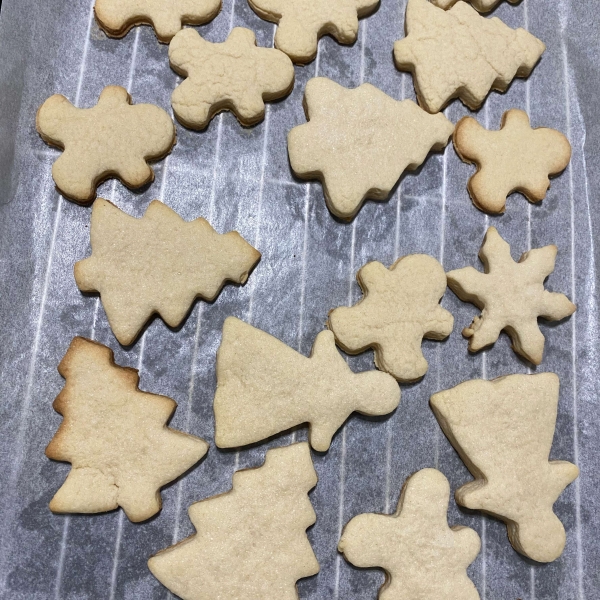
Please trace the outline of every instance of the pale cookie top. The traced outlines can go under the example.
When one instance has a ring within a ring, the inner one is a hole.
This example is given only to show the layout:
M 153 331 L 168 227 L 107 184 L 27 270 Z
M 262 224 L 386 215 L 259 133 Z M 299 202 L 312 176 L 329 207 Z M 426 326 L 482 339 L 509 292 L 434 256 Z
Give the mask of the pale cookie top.
M 327 34 L 331 35 L 341 44 L 351 44 L 356 41 L 358 30 L 358 18 L 368 16 L 378 5 L 380 0 L 248 0 L 251 7 L 261 18 L 279 24 L 275 36 L 275 46 L 287 54 L 295 63 L 308 63 L 316 57 L 319 38 Z
M 510 542 L 517 551 L 538 562 L 550 562 L 561 556 L 566 540 L 564 527 L 553 511 L 553 505 L 566 486 L 578 476 L 578 467 L 566 461 L 549 461 L 556 420 L 559 395 L 559 379 L 553 372 L 531 375 L 519 374 L 499 378 L 491 381 L 475 380 L 465 382 L 451 389 L 434 394 L 431 398 L 431 406 L 444 432 L 465 463 L 475 480 L 461 487 L 456 493 L 457 503 L 470 509 L 482 510 L 504 520 L 507 525 Z
M 85 292 L 99 292 L 111 328 L 121 344 L 128 345 L 134 342 L 144 325 L 154 313 L 158 313 L 170 327 L 177 327 L 182 323 L 196 298 L 211 301 L 215 299 L 226 282 L 245 283 L 251 270 L 260 258 L 260 254 L 235 231 L 222 235 L 217 233 L 205 219 L 201 218 L 186 223 L 178 214 L 158 200 L 151 202 L 144 216 L 140 219 L 129 216 L 106 200 L 98 199 L 94 204 L 91 220 L 91 256 L 75 264 L 74 273 L 78 287 Z
M 148 562 L 149 570 L 165 586 L 183 600 L 231 599 L 256 600 L 298 600 L 296 580 L 316 574 L 320 569 L 306 534 L 306 529 L 317 520 L 307 493 L 316 485 L 317 479 L 307 443 L 300 443 L 267 451 L 264 465 L 258 468 L 236 471 L 233 476 L 233 487 L 229 492 L 192 504 L 188 512 L 197 533 L 151 557 Z
M 319 451 L 328 451 L 333 435 L 353 411 L 371 415 L 384 415 L 395 409 L 400 401 L 400 388 L 391 376 L 375 371 L 353 373 L 335 346 L 333 334 L 324 330 L 316 337 L 310 358 L 305 357 L 274 337 L 233 317 L 225 319 L 221 345 L 217 354 L 217 387 L 214 400 L 215 422 L 215 442 L 218 447 L 237 447 L 260 441 L 294 426 L 308 422 L 310 426 L 309 440 L 313 448 Z
M 513 350 L 534 364 L 540 364 L 543 354 L 545 339 L 538 326 L 538 317 L 553 321 L 560 320 L 572 314 L 577 308 L 564 294 L 548 292 L 544 288 L 544 281 L 554 270 L 557 247 L 552 245 L 524 252 L 517 263 L 512 259 L 509 244 L 503 240 L 495 228 L 489 227 L 478 255 L 486 268 L 483 274 L 471 266 L 447 272 L 448 285 L 461 300 L 474 304 L 483 311 L 480 316 L 475 317 L 471 325 L 463 330 L 463 335 L 469 338 L 469 350 L 475 352 L 494 343 L 503 329 L 510 336 Z
M 454 129 L 453 124 L 443 115 L 429 115 L 410 100 L 397 101 L 370 84 L 364 84 L 354 89 L 347 89 L 326 78 L 314 78 L 309 81 L 305 90 L 304 105 L 308 123 L 293 128 L 288 135 L 288 151 L 292 168 L 298 177 L 321 180 L 328 209 L 341 219 L 353 219 L 366 198 L 382 200 L 386 198 L 404 171 L 416 169 L 423 162 L 430 151 L 444 149 Z
M 94 8 L 96 18 L 101 28 L 111 37 L 123 37 L 132 27 L 142 24 L 148 24 L 154 27 L 158 40 L 167 44 L 175 34 L 182 29 L 182 24 L 203 24 L 213 19 L 219 13 L 221 6 L 221 0 L 96 0 Z
M 52 175 L 60 192 L 71 200 L 83 204 L 91 202 L 95 197 L 97 185 L 106 179 L 116 177 L 133 190 L 153 181 L 154 174 L 147 161 L 160 159 L 169 153 L 175 142 L 175 127 L 167 112 L 156 106 L 149 104 L 131 105 L 131 98 L 124 88 L 117 86 L 104 87 L 96 106 L 86 109 L 75 108 L 63 95 L 53 95 L 45 101 L 38 111 L 36 119 L 37 130 L 45 142 L 63 149 L 63 153 L 53 164 Z
M 205 40 L 193 29 L 185 29 L 175 36 L 169 46 L 169 58 L 172 68 L 183 77 L 188 77 L 173 92 L 171 100 L 174 112 L 178 120 L 186 126 L 195 129 L 204 129 L 213 116 L 223 110 L 232 110 L 242 125 L 248 126 L 256 124 L 264 118 L 265 102 L 283 97 L 292 89 L 294 82 L 294 70 L 292 62 L 285 54 L 276 49 L 257 47 L 254 33 L 248 29 L 238 27 L 233 29 L 224 43 L 212 43 Z
M 412 72 L 415 88 L 420 105 L 432 114 L 440 111 L 453 98 L 457 97 L 471 109 L 478 109 L 491 89 L 505 91 L 514 77 L 527 77 L 545 50 L 545 45 L 524 29 L 513 30 L 497 18 L 486 19 L 478 14 L 470 5 L 460 1 L 447 11 L 437 8 L 427 0 L 408 0 L 405 20 L 407 37 L 394 43 L 394 58 L 399 69 Z
M 549 176 L 558 174 L 564 170 L 570 161 L 571 149 L 570 143 L 562 133 L 548 128 L 531 128 L 527 112 L 511 108 L 503 114 L 500 131 L 488 131 L 472 117 L 464 117 L 457 124 L 453 138 L 455 149 L 463 161 L 476 164 L 478 169 L 476 174 L 469 179 L 468 190 L 474 204 L 483 211 L 491 213 L 504 213 L 507 197 L 514 192 L 521 192 L 532 202 L 542 201 L 550 185 Z
M 484 13 L 491 11 L 502 1 L 500 0 L 468 0 L 473 7 L 478 11 Z M 460 0 L 431 0 L 432 4 L 445 10 L 455 5 Z M 517 4 L 520 0 L 509 0 L 507 1 L 513 4 Z
M 364 294 L 363 298 L 353 307 L 339 307 L 329 313 L 328 325 L 335 335 L 337 343 L 347 352 L 354 354 L 373 348 L 377 367 L 389 373 L 401 381 L 408 382 L 418 380 L 426 373 L 428 366 L 421 350 L 422 338 L 441 340 L 446 338 L 453 329 L 453 316 L 439 304 L 446 289 L 446 276 L 442 267 L 434 258 L 420 253 L 399 258 L 389 269 L 379 262 L 369 262 L 358 271 L 357 280 Z
M 109 511 L 121 506 L 132 522 L 147 520 L 161 509 L 160 488 L 183 474 L 206 454 L 209 444 L 198 438 L 166 427 L 177 406 L 173 399 L 140 391 L 138 370 L 115 365 L 113 352 L 103 345 L 84 338 L 75 337 L 57 370 L 66 380 L 65 386 L 52 405 L 64 418 L 57 432 L 46 449 L 46 455 L 51 459 L 70 462 L 72 467 L 67 479 L 50 502 L 50 509 L 57 513 L 95 513 Z
M 386 583 L 379 591 L 378 600 L 479 600 L 479 594 L 466 572 L 467 567 L 475 560 L 481 545 L 478 534 L 472 529 L 461 526 L 448 527 L 447 517 L 450 489 L 449 483 L 442 473 L 430 468 L 421 470 L 409 477 L 402 490 L 396 513 L 392 515 L 376 514 L 362 514 L 355 517 L 345 526 L 338 548 L 349 562 L 360 568 L 379 567 L 386 571 Z

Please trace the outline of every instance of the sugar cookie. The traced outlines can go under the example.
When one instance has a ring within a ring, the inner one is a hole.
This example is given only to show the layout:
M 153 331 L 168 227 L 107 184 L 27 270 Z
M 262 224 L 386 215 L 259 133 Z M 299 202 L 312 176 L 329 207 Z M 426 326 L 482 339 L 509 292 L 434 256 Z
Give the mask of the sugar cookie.
M 316 451 L 328 451 L 333 435 L 353 411 L 369 415 L 384 415 L 395 409 L 400 401 L 400 389 L 391 376 L 375 371 L 353 373 L 336 348 L 333 335 L 330 331 L 322 331 L 315 340 L 311 356 L 307 358 L 274 337 L 233 317 L 225 319 L 221 345 L 217 354 L 217 388 L 214 401 L 215 421 L 215 443 L 220 448 L 241 446 L 260 441 L 294 426 L 308 422 L 310 426 L 309 442 Z
M 452 99 L 457 97 L 470 108 L 474 110 L 480 107 L 491 89 L 505 91 L 514 77 L 527 77 L 545 50 L 545 45 L 524 29 L 511 30 L 499 18 L 483 18 L 468 4 L 459 0 L 448 12 L 436 7 L 427 0 L 408 0 L 406 15 L 406 37 L 394 43 L 394 56 L 398 69 L 412 72 L 415 88 L 420 105 L 431 113 L 437 113 Z
M 501 377 L 492 381 L 478 380 L 467 381 L 451 389 L 434 394 L 431 398 L 431 406 L 444 432 L 475 479 L 455 491 L 457 504 L 467 508 L 481 510 L 506 521 L 510 541 L 515 550 L 538 562 L 551 562 L 560 556 L 564 548 L 566 537 L 564 527 L 553 511 L 553 506 L 561 493 L 578 475 L 578 468 L 567 461 L 548 461 L 554 435 L 559 395 L 559 379 L 553 372 L 530 375 L 520 374 Z
M 346 352 L 356 354 L 373 347 L 375 354 L 375 362 L 378 368 L 389 373 L 402 382 L 411 382 L 419 379 L 426 373 L 428 366 L 421 350 L 422 338 L 441 340 L 446 338 L 453 329 L 453 316 L 439 304 L 446 289 L 446 276 L 442 267 L 434 258 L 419 253 L 400 258 L 388 269 L 379 262 L 369 262 L 358 271 L 357 280 L 365 296 L 353 307 L 339 307 L 329 313 L 328 325 L 335 335 L 338 345 Z
M 475 352 L 494 343 L 503 329 L 510 336 L 513 350 L 534 364 L 540 364 L 543 356 L 545 339 L 538 326 L 538 317 L 553 321 L 560 320 L 572 314 L 577 308 L 564 294 L 547 292 L 544 288 L 544 281 L 554 270 L 557 247 L 550 245 L 523 253 L 518 263 L 512 259 L 508 243 L 504 241 L 494 227 L 489 227 L 478 255 L 486 268 L 484 274 L 470 266 L 447 273 L 448 285 L 461 300 L 474 304 L 483 311 L 480 316 L 475 317 L 471 325 L 463 330 L 463 335 L 469 339 L 469 350 Z
M 103 345 L 81 337 L 75 337 L 57 370 L 66 380 L 65 386 L 52 405 L 65 418 L 46 449 L 46 455 L 51 459 L 70 462 L 72 467 L 67 479 L 50 502 L 50 509 L 57 513 L 99 513 L 122 507 L 129 519 L 134 522 L 146 520 L 158 512 L 161 507 L 160 488 L 177 478 L 201 459 L 208 451 L 208 444 L 201 439 L 169 428 L 167 423 L 176 409 L 176 403 L 170 398 L 140 391 L 138 387 L 139 379 L 137 370 L 115 365 L 113 352 Z
M 187 512 L 198 533 L 152 556 L 148 562 L 149 570 L 166 587 L 183 600 L 230 599 L 259 600 L 298 600 L 296 580 L 316 574 L 320 569 L 306 534 L 306 529 L 317 520 L 307 493 L 318 483 L 307 443 L 300 443 L 267 451 L 264 465 L 258 468 L 236 471 L 233 476 L 233 487 L 229 492 L 192 504 Z
M 392 515 L 378 514 L 362 514 L 355 517 L 345 526 L 338 548 L 349 562 L 358 567 L 380 567 L 386 571 L 386 581 L 379 593 L 379 600 L 433 599 L 438 600 L 479 600 L 479 594 L 466 572 L 467 567 L 475 560 L 481 545 L 478 534 L 472 529 L 461 526 L 449 527 L 447 521 L 450 487 L 446 478 L 438 471 L 430 468 L 419 471 L 408 478 L 402 490 L 396 513 Z
M 107 35 L 119 38 L 125 36 L 131 28 L 137 25 L 148 24 L 153 27 L 160 42 L 168 43 L 175 34 L 182 29 L 183 24 L 197 25 L 206 23 L 216 17 L 221 7 L 221 0 L 96 0 L 94 9 L 97 22 Z
M 527 112 L 511 108 L 503 114 L 500 131 L 488 131 L 472 117 L 464 117 L 457 124 L 453 138 L 454 146 L 462 161 L 477 164 L 477 173 L 469 179 L 468 190 L 474 204 L 482 210 L 493 214 L 504 213 L 507 197 L 515 191 L 522 193 L 530 202 L 539 202 L 544 198 L 550 185 L 549 176 L 558 174 L 564 170 L 570 161 L 571 153 L 570 143 L 562 133 L 548 128 L 531 128 Z
M 74 273 L 78 287 L 85 292 L 99 292 L 112 330 L 121 344 L 128 345 L 134 342 L 145 324 L 154 313 L 158 313 L 170 327 L 178 327 L 183 321 L 197 297 L 209 301 L 215 300 L 226 281 L 244 284 L 251 270 L 260 258 L 260 253 L 251 246 L 235 231 L 223 235 L 216 233 L 207 221 L 201 217 L 187 223 L 174 211 L 158 200 L 151 202 L 144 216 L 140 219 L 129 216 L 106 200 L 98 199 L 94 204 L 91 221 L 91 256 L 75 264 Z
M 485 13 L 490 11 L 500 4 L 501 0 L 468 0 L 470 3 L 478 12 Z M 446 10 L 456 4 L 458 0 L 431 0 L 432 4 L 442 9 Z M 521 0 L 506 0 L 512 4 L 516 4 Z
M 282 52 L 276 49 L 256 47 L 255 33 L 248 29 L 238 27 L 233 29 L 224 43 L 212 43 L 205 40 L 193 29 L 184 29 L 175 36 L 169 45 L 169 58 L 171 66 L 177 73 L 186 78 L 173 92 L 171 100 L 175 116 L 185 126 L 196 129 L 204 129 L 215 114 L 224 110 L 232 110 L 242 125 L 251 126 L 264 119 L 265 101 L 271 101 L 287 95 L 294 86 L 294 69 L 291 60 Z
M 95 107 L 87 109 L 75 108 L 63 95 L 53 95 L 45 101 L 38 111 L 36 119 L 37 130 L 45 142 L 63 149 L 63 153 L 55 162 L 52 169 L 53 178 L 59 191 L 68 198 L 80 204 L 86 204 L 94 200 L 97 186 L 106 179 L 116 177 L 131 189 L 139 188 L 153 181 L 154 174 L 147 161 L 161 159 L 170 152 L 175 142 L 175 127 L 170 117 L 162 108 L 149 104 L 131 105 L 131 98 L 124 88 L 117 86 L 107 86 L 103 90 Z
M 329 211 L 342 219 L 350 219 L 354 217 L 366 199 L 385 200 L 404 170 L 413 170 L 421 165 L 431 150 L 439 151 L 445 147 L 455 126 L 443 115 L 429 115 L 410 100 L 397 101 L 370 84 L 364 84 L 354 89 L 347 89 L 326 78 L 314 78 L 309 81 L 305 90 L 304 105 L 308 123 L 293 128 L 288 135 L 288 148 L 291 166 L 297 176 L 307 179 L 320 179 Z
M 275 36 L 275 46 L 287 54 L 296 63 L 308 63 L 316 57 L 319 38 L 327 34 L 331 35 L 341 44 L 351 44 L 356 41 L 358 30 L 358 19 L 369 15 L 379 5 L 379 0 L 248 0 L 251 7 L 261 18 L 279 24 Z

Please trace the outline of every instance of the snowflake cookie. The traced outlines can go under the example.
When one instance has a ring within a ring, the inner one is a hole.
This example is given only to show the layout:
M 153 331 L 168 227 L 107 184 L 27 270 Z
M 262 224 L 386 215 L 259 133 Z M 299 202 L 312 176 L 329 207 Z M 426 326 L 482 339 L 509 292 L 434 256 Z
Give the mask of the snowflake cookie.
M 525 252 L 517 263 L 512 259 L 508 243 L 504 241 L 494 227 L 490 227 L 487 231 L 479 253 L 480 258 L 484 265 L 485 273 L 481 273 L 471 266 L 447 272 L 448 285 L 461 300 L 472 303 L 482 310 L 481 315 L 475 318 L 470 326 L 463 330 L 463 335 L 469 338 L 469 350 L 475 352 L 494 343 L 503 329 L 511 337 L 513 350 L 537 366 L 542 360 L 545 340 L 537 321 L 538 317 L 554 321 L 560 320 L 572 314 L 577 308 L 564 294 L 547 292 L 544 288 L 544 281 L 554 270 L 557 246 L 551 245 Z

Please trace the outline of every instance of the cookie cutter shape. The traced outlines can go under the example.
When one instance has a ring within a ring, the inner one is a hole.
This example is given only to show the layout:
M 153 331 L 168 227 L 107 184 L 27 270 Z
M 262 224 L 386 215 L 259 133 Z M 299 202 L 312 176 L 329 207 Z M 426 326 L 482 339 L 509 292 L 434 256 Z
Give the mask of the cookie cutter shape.
M 465 105 L 474 110 L 480 107 L 491 89 L 505 92 L 514 77 L 527 77 L 535 66 L 546 46 L 523 28 L 512 30 L 496 17 L 488 19 L 481 16 L 469 5 L 462 1 L 457 2 L 448 12 L 436 7 L 427 0 L 408 0 L 406 15 L 406 37 L 394 43 L 394 57 L 398 69 L 412 72 L 415 88 L 420 106 L 432 113 L 440 112 L 452 98 L 458 97 Z
M 455 127 L 444 115 L 429 115 L 410 100 L 397 101 L 370 84 L 364 84 L 354 89 L 347 89 L 326 78 L 314 78 L 309 81 L 305 90 L 304 105 L 308 123 L 295 127 L 288 133 L 288 149 L 291 166 L 297 176 L 306 179 L 319 179 L 322 183 L 327 206 L 332 213 L 342 219 L 353 219 L 367 197 L 384 201 L 405 170 L 413 170 L 421 165 L 431 150 L 439 151 L 445 147 Z
M 457 490 L 455 496 L 458 504 L 470 509 L 481 510 L 504 521 L 507 525 L 509 539 L 515 550 L 539 562 L 551 562 L 560 556 L 565 546 L 566 535 L 563 525 L 553 511 L 553 505 L 563 491 L 579 474 L 578 468 L 568 461 L 548 461 L 554 435 L 559 395 L 559 378 L 553 372 L 529 375 L 523 374 L 511 375 L 492 380 L 472 380 L 433 395 L 430 402 L 436 417 L 445 434 L 475 479 Z
M 107 86 L 102 90 L 97 105 L 88 109 L 75 108 L 63 95 L 53 95 L 44 102 L 38 111 L 36 118 L 37 130 L 45 142 L 64 150 L 63 154 L 53 163 L 52 175 L 58 189 L 66 197 L 80 204 L 88 204 L 94 200 L 97 186 L 106 179 L 116 177 L 130 189 L 139 188 L 153 181 L 154 174 L 147 161 L 163 159 L 172 149 L 176 138 L 175 127 L 167 112 L 156 106 L 149 104 L 132 105 L 132 101 L 126 89 L 118 86 Z
M 474 530 L 463 526 L 448 527 L 447 517 L 450 489 L 448 481 L 442 473 L 435 469 L 428 468 L 419 471 L 408 478 L 403 487 L 397 509 L 394 515 L 376 514 L 362 514 L 355 517 L 345 526 L 338 548 L 349 562 L 358 567 L 380 567 L 386 571 L 386 580 L 379 593 L 379 600 L 407 600 L 415 598 L 443 600 L 479 600 L 479 594 L 467 574 L 466 569 L 475 559 L 480 550 L 481 543 L 478 535 Z
M 434 258 L 423 254 L 414 254 L 400 258 L 388 269 L 379 262 L 369 262 L 358 271 L 357 280 L 364 294 L 363 298 L 353 307 L 339 307 L 330 312 L 327 325 L 333 332 L 339 346 L 347 353 L 355 354 L 374 348 L 375 363 L 378 368 L 389 373 L 402 382 L 416 381 L 425 375 L 428 366 L 421 350 L 422 338 L 442 340 L 450 334 L 453 328 L 453 315 L 439 304 L 446 289 L 446 276 L 442 267 Z
M 513 350 L 535 365 L 542 362 L 545 339 L 538 326 L 538 316 L 555 322 L 569 316 L 577 309 L 564 294 L 549 292 L 544 289 L 544 281 L 554 270 L 557 247 L 552 245 L 524 252 L 517 263 L 512 259 L 509 246 L 494 227 L 489 227 L 478 255 L 486 270 L 483 274 L 471 266 L 447 272 L 448 287 L 463 301 L 472 303 L 483 311 L 462 333 L 469 339 L 469 351 L 476 352 L 494 343 L 503 329 L 511 339 Z
M 186 222 L 174 211 L 158 200 L 152 201 L 142 219 L 131 217 L 106 200 L 98 199 L 94 204 L 91 221 L 91 237 L 92 255 L 76 263 L 74 269 L 77 285 L 83 292 L 99 292 L 111 328 L 120 343 L 124 345 L 132 344 L 152 315 L 158 313 L 170 327 L 178 327 L 186 317 L 198 296 L 208 302 L 215 299 L 227 281 L 244 284 L 261 255 L 235 231 L 219 235 L 204 218 Z
M 565 169 L 571 159 L 571 145 L 563 134 L 555 130 L 547 128 L 532 129 L 526 112 L 514 108 L 503 113 L 500 131 L 488 131 L 472 117 L 464 117 L 457 123 L 453 137 L 454 146 L 462 161 L 477 164 L 477 173 L 470 178 L 467 187 L 473 203 L 481 210 L 493 214 L 504 213 L 507 197 L 515 191 L 522 193 L 531 203 L 543 200 L 550 185 L 549 175 L 557 175 Z
M 480 13 L 486 13 L 491 11 L 500 4 L 501 0 L 468 0 L 471 5 Z M 432 4 L 445 10 L 449 9 L 456 4 L 458 0 L 431 0 Z M 507 0 L 512 4 L 516 4 L 521 0 Z
M 333 435 L 353 411 L 369 415 L 385 415 L 397 408 L 400 398 L 400 388 L 391 376 L 375 371 L 353 373 L 336 348 L 332 332 L 323 331 L 316 337 L 310 358 L 297 352 L 276 338 L 233 317 L 225 319 L 221 345 L 217 353 L 217 387 L 214 400 L 215 424 L 215 444 L 221 448 L 238 447 L 258 442 L 292 427 L 308 422 L 310 426 L 309 441 L 314 450 L 325 452 L 329 449 Z
M 268 450 L 263 466 L 234 472 L 233 487 L 229 492 L 192 504 L 188 510 L 189 517 L 198 532 L 175 545 L 161 551 L 149 559 L 148 566 L 153 575 L 170 590 L 184 600 L 205 600 L 209 598 L 242 598 L 246 600 L 297 600 L 296 580 L 316 574 L 320 568 L 305 531 L 316 521 L 316 516 L 307 493 L 318 483 L 308 444 L 300 443 Z
M 113 351 L 102 344 L 76 336 L 58 367 L 59 372 L 66 380 L 65 386 L 54 402 L 53 408 L 65 418 L 46 449 L 46 455 L 53 460 L 70 462 L 72 467 L 66 480 L 50 502 L 50 509 L 56 513 L 96 513 L 109 511 L 121 507 L 132 522 L 145 521 L 161 509 L 160 488 L 179 477 L 200 460 L 208 450 L 208 444 L 199 438 L 166 427 L 177 406 L 171 398 L 140 391 L 138 370 L 115 365 Z
M 183 24 L 196 25 L 207 23 L 217 16 L 221 8 L 221 0 L 96 0 L 94 8 L 96 19 L 98 23 L 108 36 L 119 38 L 125 36 L 134 26 L 148 24 L 153 27 L 160 42 L 168 43 L 178 31 L 182 29 Z
M 358 19 L 367 16 L 375 10 L 379 4 L 379 0 L 248 0 L 251 7 L 261 18 L 278 24 L 275 36 L 275 46 L 286 54 L 296 63 L 307 63 L 316 58 L 319 38 L 327 34 L 332 35 L 340 44 L 351 44 L 356 41 L 358 32 Z
M 294 70 L 292 62 L 284 53 L 276 49 L 256 47 L 255 33 L 248 29 L 238 27 L 233 29 L 224 43 L 212 43 L 205 40 L 193 29 L 184 29 L 175 36 L 169 45 L 169 58 L 171 66 L 178 74 L 187 78 L 173 92 L 171 100 L 175 115 L 179 121 L 187 127 L 195 129 L 204 129 L 216 113 L 225 110 L 232 110 L 242 125 L 249 126 L 256 124 L 264 118 L 265 102 L 281 98 L 290 92 L 294 84 Z

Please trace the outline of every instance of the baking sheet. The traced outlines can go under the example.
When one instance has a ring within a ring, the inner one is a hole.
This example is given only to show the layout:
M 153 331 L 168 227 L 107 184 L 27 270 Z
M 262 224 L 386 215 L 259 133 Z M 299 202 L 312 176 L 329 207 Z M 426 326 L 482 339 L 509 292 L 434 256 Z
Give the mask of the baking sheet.
M 528 81 L 517 80 L 505 95 L 492 93 L 477 117 L 497 129 L 503 111 L 512 107 L 528 109 L 534 126 L 552 126 L 567 134 L 574 148 L 571 164 L 540 205 L 531 206 L 520 196 L 511 197 L 505 216 L 487 217 L 472 206 L 464 185 L 473 168 L 461 163 L 451 147 L 430 157 L 419 171 L 405 176 L 388 202 L 368 202 L 351 224 L 336 222 L 325 207 L 320 184 L 295 181 L 287 162 L 286 131 L 304 121 L 301 100 L 306 81 L 319 74 L 351 87 L 367 80 L 395 98 L 415 98 L 411 78 L 395 70 L 391 54 L 393 42 L 403 36 L 404 0 L 383 0 L 376 14 L 361 22 L 358 42 L 347 48 L 327 37 L 321 40 L 317 61 L 296 69 L 296 86 L 288 99 L 269 105 L 264 123 L 244 130 L 229 112 L 216 117 L 204 134 L 178 128 L 178 144 L 168 159 L 157 164 L 154 184 L 137 194 L 110 180 L 98 192 L 132 215 L 141 216 L 152 198 L 161 199 L 188 220 L 204 215 L 220 233 L 235 228 L 264 255 L 245 288 L 227 287 L 214 304 L 197 303 L 180 331 L 171 331 L 157 318 L 134 347 L 125 350 L 115 341 L 98 298 L 80 294 L 72 276 L 73 263 L 89 254 L 89 210 L 60 198 L 49 171 L 59 153 L 43 144 L 34 130 L 35 111 L 47 96 L 60 92 L 81 107 L 93 106 L 105 84 L 125 85 L 136 103 L 151 102 L 169 110 L 170 93 L 180 80 L 168 65 L 167 46 L 158 44 L 150 27 L 135 28 L 122 40 L 107 39 L 93 20 L 90 0 L 65 1 L 5 0 L 0 18 L 0 479 L 0 593 L 4 599 L 162 599 L 170 596 L 145 567 L 148 556 L 193 532 L 185 509 L 193 502 L 228 490 L 234 469 L 261 464 L 267 448 L 307 438 L 303 428 L 253 449 L 238 452 L 216 450 L 213 443 L 214 360 L 224 318 L 234 314 L 307 354 L 330 309 L 359 299 L 354 272 L 369 259 L 389 264 L 406 253 L 423 252 L 437 257 L 447 270 L 474 264 L 486 226 L 494 224 L 511 245 L 515 259 L 528 247 L 556 243 L 560 252 L 547 288 L 567 293 L 579 306 L 575 316 L 557 325 L 541 325 L 547 338 L 545 359 L 536 372 L 555 371 L 561 378 L 561 397 L 552 457 L 577 462 L 582 476 L 562 494 L 555 507 L 567 530 L 567 546 L 561 558 L 550 565 L 536 565 L 511 550 L 503 523 L 450 506 L 449 522 L 473 527 L 482 537 L 482 551 L 468 571 L 484 600 L 600 599 L 599 501 L 600 469 L 598 251 L 599 218 L 595 207 L 600 186 L 597 153 L 599 145 L 599 30 L 593 0 L 525 0 L 515 7 L 505 2 L 494 13 L 512 27 L 525 26 L 547 44 L 547 51 Z M 145 524 L 131 524 L 120 511 L 99 515 L 54 516 L 46 506 L 70 467 L 46 459 L 43 451 L 61 421 L 50 405 L 64 384 L 56 369 L 74 335 L 89 336 L 113 348 L 118 364 L 140 368 L 141 389 L 174 397 L 179 406 L 171 424 L 212 442 L 207 458 L 185 478 L 165 488 L 160 515 Z M 455 330 L 447 341 L 423 343 L 430 370 L 421 383 L 403 387 L 401 404 L 391 417 L 371 419 L 353 415 L 335 437 L 327 455 L 313 454 L 320 483 L 310 495 L 319 520 L 308 532 L 322 572 L 298 583 L 302 599 L 375 598 L 384 573 L 353 568 L 335 551 L 342 525 L 359 512 L 393 512 L 404 478 L 420 468 L 436 466 L 449 478 L 453 490 L 471 477 L 443 435 L 427 405 L 430 394 L 468 379 L 528 371 L 503 336 L 491 350 L 470 356 L 460 332 L 477 311 L 448 291 L 442 304 L 455 315 Z M 272 46 L 274 26 L 256 17 L 245 0 L 225 0 L 218 18 L 198 30 L 210 41 L 223 41 L 233 25 L 254 29 L 259 45 Z M 348 359 L 355 371 L 372 368 L 371 353 Z M 445 113 L 454 122 L 469 112 L 456 100 Z

